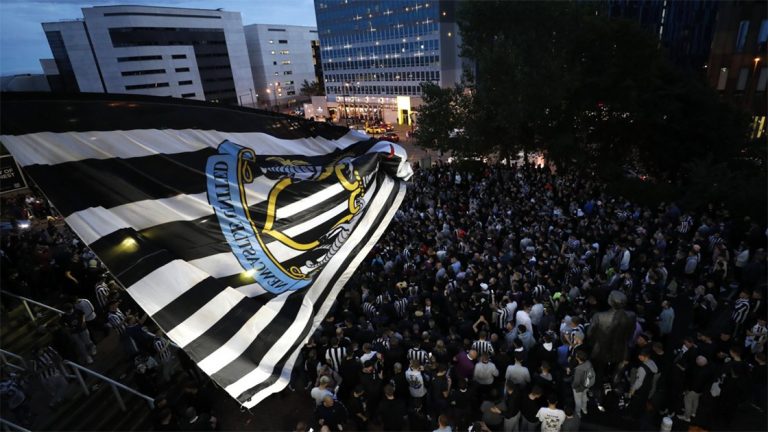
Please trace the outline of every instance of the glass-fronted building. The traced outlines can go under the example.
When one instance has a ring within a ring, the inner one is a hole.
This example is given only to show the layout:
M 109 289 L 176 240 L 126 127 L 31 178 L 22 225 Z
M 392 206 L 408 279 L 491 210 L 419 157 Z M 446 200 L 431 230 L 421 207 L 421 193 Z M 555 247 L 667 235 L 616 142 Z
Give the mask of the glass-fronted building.
M 326 93 L 329 103 L 337 102 L 337 119 L 350 118 L 360 120 L 382 120 L 390 122 L 411 123 L 413 111 L 421 102 L 421 82 L 431 82 L 444 86 L 451 86 L 462 78 L 462 66 L 459 56 L 460 38 L 455 20 L 456 2 L 429 0 L 404 1 L 400 0 L 379 1 L 355 0 L 315 0 L 315 5 Z

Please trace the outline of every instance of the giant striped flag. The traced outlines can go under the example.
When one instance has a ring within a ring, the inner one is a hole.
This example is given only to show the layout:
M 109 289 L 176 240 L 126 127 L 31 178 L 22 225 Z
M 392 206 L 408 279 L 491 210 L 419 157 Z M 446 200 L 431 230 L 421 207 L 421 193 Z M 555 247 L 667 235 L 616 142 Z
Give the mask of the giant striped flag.
M 244 406 L 251 407 L 286 386 L 301 347 L 324 317 L 347 280 L 381 235 L 405 196 L 405 182 L 412 174 L 403 149 L 395 144 L 379 142 L 350 129 L 259 111 L 165 98 L 94 95 L 62 96 L 38 94 L 4 94 L 1 101 L 0 140 L 81 239 L 89 245 L 148 315 L 213 379 Z

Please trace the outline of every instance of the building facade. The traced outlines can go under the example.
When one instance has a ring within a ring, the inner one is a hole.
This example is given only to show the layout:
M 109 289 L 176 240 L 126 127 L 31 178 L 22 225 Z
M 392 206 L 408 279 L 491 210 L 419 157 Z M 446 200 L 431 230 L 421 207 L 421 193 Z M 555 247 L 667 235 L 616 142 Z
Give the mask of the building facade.
M 172 8 L 143 6 L 106 6 L 83 8 L 83 20 L 46 23 L 42 25 L 52 51 L 62 89 L 69 91 L 139 94 L 178 97 L 232 104 L 256 105 L 256 96 L 240 13 L 217 10 Z
M 768 81 L 768 65 L 766 57 L 768 38 L 768 19 L 765 2 L 756 1 L 744 1 L 742 2 L 731 2 L 722 5 L 717 17 L 716 29 L 711 48 L 707 71 L 708 82 L 720 93 L 721 97 L 742 108 L 752 114 L 752 138 L 764 138 L 766 131 L 766 88 Z
M 318 43 L 318 33 L 316 27 L 261 24 L 246 25 L 244 31 L 254 79 L 255 89 L 260 96 L 260 107 L 295 106 L 302 97 L 300 93 L 302 84 L 305 80 L 309 82 L 318 81 L 314 61 L 314 48 Z
M 670 60 L 679 67 L 700 75 L 705 73 L 704 66 L 707 62 L 714 33 L 716 18 L 721 1 L 713 0 L 695 0 L 687 1 L 665 0 L 608 0 L 603 4 L 603 12 L 612 18 L 625 19 L 637 22 L 641 27 L 654 34 L 659 40 L 660 45 L 667 53 Z
M 462 63 L 459 57 L 460 38 L 455 18 L 456 2 L 431 0 L 400 1 L 338 0 L 314 0 L 322 57 L 322 66 L 328 102 L 337 104 L 337 119 L 374 120 L 412 124 L 414 110 L 421 102 L 421 82 L 431 82 L 444 86 L 451 86 L 460 81 L 462 74 Z

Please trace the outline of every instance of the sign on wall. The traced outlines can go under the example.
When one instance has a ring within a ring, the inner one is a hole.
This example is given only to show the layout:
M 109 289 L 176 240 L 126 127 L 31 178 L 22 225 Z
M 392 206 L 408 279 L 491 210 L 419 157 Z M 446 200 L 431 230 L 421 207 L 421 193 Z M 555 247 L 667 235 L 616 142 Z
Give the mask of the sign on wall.
M 12 155 L 5 155 L 0 157 L 0 194 L 10 192 L 28 187 L 22 174 Z

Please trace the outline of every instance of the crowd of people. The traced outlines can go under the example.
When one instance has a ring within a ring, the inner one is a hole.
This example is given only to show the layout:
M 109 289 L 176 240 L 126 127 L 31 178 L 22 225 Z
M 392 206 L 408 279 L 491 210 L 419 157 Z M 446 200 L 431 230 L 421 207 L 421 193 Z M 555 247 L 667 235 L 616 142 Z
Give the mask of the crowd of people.
M 473 171 L 441 164 L 416 172 L 406 198 L 385 235 L 350 280 L 328 316 L 307 343 L 291 381 L 292 391 L 303 386 L 315 402 L 315 411 L 298 430 L 407 430 L 574 431 L 600 423 L 643 430 L 671 427 L 672 421 L 705 427 L 735 427 L 745 414 L 763 418 L 766 406 L 766 229 L 748 218 L 735 218 L 717 202 L 693 213 L 668 202 L 649 208 L 606 193 L 606 184 L 577 172 L 554 172 L 547 167 L 487 165 Z
M 693 213 L 668 202 L 649 208 L 606 193 L 606 184 L 578 172 L 555 172 L 546 167 L 487 165 L 466 169 L 440 164 L 416 171 L 405 200 L 383 237 L 348 283 L 329 314 L 305 346 L 290 382 L 290 391 L 307 391 L 316 407 L 297 430 L 371 430 L 573 431 L 590 429 L 590 424 L 619 424 L 621 428 L 658 429 L 665 419 L 705 427 L 732 428 L 746 412 L 763 417 L 766 407 L 766 235 L 766 229 L 748 218 L 736 218 L 716 202 Z M 3 220 L 13 221 L 1 231 L 0 253 L 3 290 L 56 305 L 64 313 L 44 330 L 51 335 L 33 351 L 30 370 L 45 388 L 53 408 L 65 401 L 68 382 L 61 367 L 64 358 L 88 366 L 99 354 L 96 343 L 112 334 L 119 338 L 120 356 L 133 368 L 132 379 L 141 392 L 157 398 L 152 417 L 155 430 L 214 430 L 218 424 L 204 378 L 190 359 L 153 328 L 127 293 L 107 275 L 102 264 L 39 197 L 19 195 L 2 202 Z M 0 385 L 3 407 L 29 419 L 23 380 L 4 367 Z M 179 396 L 171 397 L 166 391 L 173 379 L 176 358 L 188 375 Z M 14 306 L 14 298 L 2 297 L 3 313 Z

